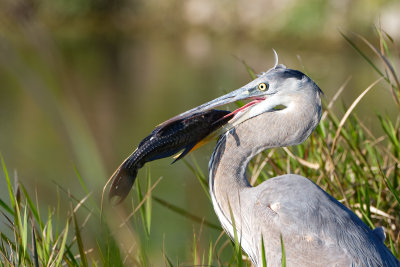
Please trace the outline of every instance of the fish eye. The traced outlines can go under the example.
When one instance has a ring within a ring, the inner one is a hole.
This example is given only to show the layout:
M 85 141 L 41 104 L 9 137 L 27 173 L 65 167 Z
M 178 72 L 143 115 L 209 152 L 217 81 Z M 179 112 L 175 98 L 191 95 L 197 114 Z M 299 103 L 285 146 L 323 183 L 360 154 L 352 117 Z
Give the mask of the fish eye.
M 268 89 L 268 87 L 269 87 L 267 83 L 261 83 L 258 85 L 258 89 L 261 91 L 264 91 Z

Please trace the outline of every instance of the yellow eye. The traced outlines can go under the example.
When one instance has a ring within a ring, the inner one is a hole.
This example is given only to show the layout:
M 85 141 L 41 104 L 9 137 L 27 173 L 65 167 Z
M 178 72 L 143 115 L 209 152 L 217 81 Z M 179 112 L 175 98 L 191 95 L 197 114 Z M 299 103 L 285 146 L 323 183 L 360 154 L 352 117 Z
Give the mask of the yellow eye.
M 258 86 L 258 88 L 260 91 L 264 91 L 268 89 L 268 84 L 264 83 L 260 83 Z

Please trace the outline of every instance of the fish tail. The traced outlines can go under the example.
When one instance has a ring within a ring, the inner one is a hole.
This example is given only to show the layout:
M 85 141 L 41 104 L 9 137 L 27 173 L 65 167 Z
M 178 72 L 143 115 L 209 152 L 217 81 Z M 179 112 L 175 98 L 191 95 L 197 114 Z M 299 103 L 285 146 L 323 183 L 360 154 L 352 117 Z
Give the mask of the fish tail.
M 109 195 L 109 200 L 115 205 L 119 204 L 126 198 L 130 191 L 134 183 L 137 176 L 138 170 L 140 169 L 141 165 L 131 156 L 123 162 L 119 168 L 115 172 L 112 176 L 113 181 L 110 188 Z

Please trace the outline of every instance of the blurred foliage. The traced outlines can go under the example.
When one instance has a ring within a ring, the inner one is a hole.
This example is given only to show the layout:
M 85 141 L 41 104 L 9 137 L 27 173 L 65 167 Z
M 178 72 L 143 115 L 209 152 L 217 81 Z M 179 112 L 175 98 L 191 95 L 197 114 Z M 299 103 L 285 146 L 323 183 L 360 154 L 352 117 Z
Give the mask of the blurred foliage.
M 4 155 L 9 170 L 17 170 L 15 174 L 25 185 L 29 194 L 39 196 L 43 207 L 37 211 L 47 218 L 47 205 L 53 206 L 57 198 L 60 203 L 59 216 L 65 220 L 69 219 L 70 231 L 74 224 L 72 213 L 68 217 L 65 211 L 70 210 L 71 192 L 78 201 L 90 193 L 91 208 L 97 209 L 104 183 L 118 165 L 156 125 L 174 115 L 238 87 L 250 80 L 239 58 L 244 60 L 258 72 L 264 71 L 273 65 L 272 47 L 278 51 L 281 63 L 302 70 L 312 77 L 330 100 L 349 76 L 353 76 L 333 110 L 338 118 L 360 93 L 379 76 L 359 56 L 338 32 L 356 32 L 364 36 L 380 49 L 384 49 L 374 25 L 378 27 L 392 46 L 390 58 L 394 67 L 399 66 L 398 44 L 400 23 L 400 5 L 398 1 L 371 0 L 367 1 L 279 0 L 232 1 L 192 0 L 181 1 L 75 0 L 0 0 L 0 152 Z M 141 255 L 142 261 L 149 257 L 155 265 L 170 257 L 171 261 L 190 258 L 192 252 L 186 240 L 193 240 L 193 232 L 199 233 L 198 225 L 184 217 L 174 216 L 165 206 L 154 204 L 152 208 L 151 228 L 129 228 L 129 239 L 123 230 L 115 230 L 112 234 L 119 240 L 125 240 L 144 247 L 147 255 Z M 152 163 L 152 177 L 165 176 L 154 190 L 154 195 L 209 221 L 219 225 L 213 211 L 192 172 L 181 163 L 170 166 L 168 160 Z M 393 103 L 391 87 L 382 83 L 371 90 L 357 107 L 357 117 L 377 137 L 391 132 L 390 123 L 398 114 L 398 107 Z M 84 247 L 96 247 L 98 229 L 94 224 L 83 235 Z M 205 171 L 212 146 L 208 146 L 197 153 L 200 168 Z M 200 241 L 207 249 L 220 232 L 212 230 Z M 366 55 L 379 67 L 384 66 L 372 50 L 364 49 Z M 5 200 L 8 192 L 5 180 L 0 179 L 0 197 Z M 81 185 L 76 176 L 75 168 L 80 174 L 88 192 Z M 114 210 L 107 210 L 105 215 L 115 219 Z M 115 246 L 114 242 L 100 242 L 100 246 Z M 88 213 L 78 214 L 78 222 L 83 221 Z M 366 44 L 356 38 L 357 45 L 365 49 Z M 376 112 L 383 115 L 381 121 L 376 119 Z M 145 178 L 143 182 L 142 189 L 147 188 Z M 10 231 L 2 226 L 0 232 Z

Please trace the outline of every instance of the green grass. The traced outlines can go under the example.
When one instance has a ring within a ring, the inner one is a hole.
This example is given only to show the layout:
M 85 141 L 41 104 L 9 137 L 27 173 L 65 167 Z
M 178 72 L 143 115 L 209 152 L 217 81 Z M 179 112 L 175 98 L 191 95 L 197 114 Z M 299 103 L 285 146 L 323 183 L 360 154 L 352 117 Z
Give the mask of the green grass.
M 17 180 L 17 176 L 9 173 L 3 158 L 1 158 L 2 176 L 8 187 L 8 199 L 0 198 L 1 217 L 8 230 L 0 234 L 0 266 L 129 266 L 133 265 L 152 266 L 152 258 L 147 253 L 153 225 L 157 223 L 152 218 L 152 206 L 156 202 L 179 216 L 183 216 L 195 224 L 200 224 L 200 232 L 193 232 L 193 241 L 186 244 L 192 250 L 186 259 L 177 259 L 168 253 L 168 243 L 159 252 L 166 266 L 195 265 L 200 266 L 251 266 L 247 256 L 241 251 L 236 233 L 233 243 L 223 232 L 220 226 L 198 216 L 195 212 L 182 209 L 152 194 L 159 181 L 154 182 L 148 169 L 146 187 L 137 182 L 135 187 L 137 198 L 130 207 L 103 210 L 97 200 L 92 197 L 84 180 L 78 172 L 76 178 L 86 196 L 79 199 L 62 187 L 55 186 L 59 194 L 59 200 L 48 207 L 47 212 L 43 212 L 40 196 L 30 195 L 23 185 Z M 394 102 L 387 105 L 394 105 L 400 110 L 400 86 L 396 69 L 393 64 L 395 43 L 392 39 L 378 29 L 377 35 L 380 48 L 376 48 L 369 41 L 358 35 L 342 35 L 378 77 L 375 83 L 365 87 L 362 94 L 348 107 L 344 107 L 344 116 L 338 116 L 335 112 L 339 103 L 329 99 L 324 99 L 324 114 L 319 126 L 305 143 L 295 147 L 266 151 L 255 157 L 249 167 L 249 178 L 254 185 L 272 177 L 290 172 L 310 178 L 360 216 L 364 222 L 372 228 L 381 225 L 385 227 L 387 236 L 386 243 L 395 256 L 399 257 L 400 247 L 400 115 L 392 119 L 383 114 L 379 114 L 374 118 L 380 126 L 381 135 L 377 136 L 356 116 L 357 106 L 363 100 L 363 96 L 371 90 L 390 90 Z M 209 198 L 207 178 L 195 159 L 184 161 L 199 183 L 199 188 Z M 61 117 L 79 126 L 81 122 L 75 113 L 64 112 Z M 215 240 L 202 234 L 205 227 L 219 231 L 221 235 Z M 132 224 L 139 224 L 143 226 L 142 230 L 145 234 L 143 238 L 137 237 L 132 230 Z M 62 211 L 60 203 L 67 195 L 69 207 L 68 212 Z M 80 128 L 72 126 L 69 134 L 73 137 L 80 135 Z M 94 232 L 89 225 L 100 225 L 100 232 Z M 76 153 L 84 157 L 79 147 L 85 143 L 76 144 Z M 95 244 L 88 244 L 84 239 L 88 236 L 95 240 Z M 245 63 L 250 75 L 254 75 L 252 69 Z M 201 245 L 200 239 L 206 239 L 206 246 Z M 374 53 L 374 58 L 367 55 L 370 51 Z M 231 255 L 227 257 L 221 257 L 223 253 Z M 281 264 L 285 265 L 284 253 Z M 264 257 L 263 265 L 268 264 Z M 284 252 L 284 241 L 281 249 Z M 91 147 L 93 142 L 87 142 Z

